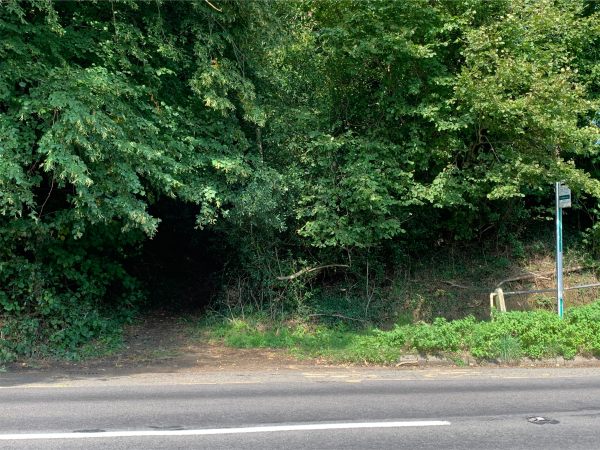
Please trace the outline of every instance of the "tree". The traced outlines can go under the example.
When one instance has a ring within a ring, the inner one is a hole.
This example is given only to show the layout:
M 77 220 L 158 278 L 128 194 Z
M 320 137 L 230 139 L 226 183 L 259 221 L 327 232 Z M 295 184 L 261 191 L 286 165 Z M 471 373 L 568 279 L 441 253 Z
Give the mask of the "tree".
M 0 15 L 0 303 L 5 312 L 23 314 L 36 319 L 27 330 L 22 320 L 9 334 L 15 346 L 20 328 L 28 337 L 23 342 L 46 336 L 50 341 L 63 342 L 70 349 L 101 331 L 98 306 L 107 301 L 119 307 L 128 305 L 138 292 L 133 280 L 124 271 L 120 263 L 134 245 L 155 234 L 160 219 L 149 214 L 149 206 L 163 195 L 197 205 L 197 227 L 209 226 L 226 213 L 252 176 L 254 157 L 242 126 L 262 123 L 252 84 L 244 75 L 245 58 L 238 51 L 236 39 L 252 26 L 256 12 L 240 1 L 219 2 L 220 8 L 204 1 L 142 3 L 128 0 L 112 2 L 2 2 Z
M 409 224 L 411 238 L 429 228 L 428 237 L 444 232 L 456 238 L 470 238 L 498 223 L 510 207 L 517 218 L 527 214 L 523 199 L 541 203 L 556 179 L 564 179 L 583 196 L 599 197 L 599 181 L 584 168 L 598 154 L 598 128 L 593 122 L 598 106 L 595 70 L 597 58 L 581 57 L 597 46 L 599 35 L 597 12 L 588 11 L 585 2 L 474 1 L 408 2 L 333 0 L 324 2 L 303 2 L 299 8 L 299 25 L 295 42 L 286 41 L 274 60 L 274 71 L 284 74 L 279 86 L 287 95 L 276 98 L 274 110 L 285 119 L 271 121 L 274 154 L 284 154 L 289 177 L 295 180 L 299 199 L 295 206 L 298 232 L 314 245 L 339 247 L 376 245 L 405 232 Z

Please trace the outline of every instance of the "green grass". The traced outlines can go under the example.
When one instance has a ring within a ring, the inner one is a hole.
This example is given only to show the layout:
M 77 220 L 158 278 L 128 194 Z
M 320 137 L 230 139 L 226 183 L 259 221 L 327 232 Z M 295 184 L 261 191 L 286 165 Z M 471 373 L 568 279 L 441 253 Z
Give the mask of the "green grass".
M 384 331 L 373 327 L 360 330 L 353 329 L 343 325 L 317 325 L 301 322 L 272 322 L 260 316 L 212 321 L 201 325 L 203 332 L 229 346 L 241 348 L 282 348 L 299 357 L 319 357 L 335 362 L 390 364 L 398 360 L 402 354 L 444 355 L 452 360 L 462 355 L 468 355 L 481 360 L 499 360 L 505 362 L 517 362 L 522 356 L 536 359 L 560 356 L 570 359 L 577 355 L 590 356 L 600 356 L 600 300 L 588 305 L 569 309 L 562 320 L 554 313 L 547 311 L 510 312 L 496 315 L 493 321 L 479 321 L 472 317 L 451 321 L 441 318 L 435 319 L 433 323 L 397 324 L 390 330 Z
M 302 323 L 269 323 L 265 318 L 255 317 L 243 319 L 227 319 L 209 324 L 204 323 L 200 329 L 212 338 L 223 342 L 228 346 L 240 348 L 276 348 L 287 349 L 295 356 L 300 358 L 311 357 L 318 357 L 337 362 L 360 362 L 384 364 L 393 362 L 398 356 L 398 348 L 404 341 L 397 341 L 393 332 L 383 332 L 374 328 L 363 330 L 354 330 L 342 325 L 313 325 Z
M 117 328 L 111 330 L 102 336 L 83 345 L 76 351 L 66 356 L 67 359 L 78 360 L 83 360 L 98 357 L 104 357 L 117 353 L 123 346 L 123 337 L 122 328 Z

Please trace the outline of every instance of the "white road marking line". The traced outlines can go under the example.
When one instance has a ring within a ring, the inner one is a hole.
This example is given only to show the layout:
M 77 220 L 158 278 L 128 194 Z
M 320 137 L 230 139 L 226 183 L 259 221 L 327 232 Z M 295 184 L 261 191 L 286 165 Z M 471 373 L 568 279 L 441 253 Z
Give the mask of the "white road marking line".
M 130 437 L 163 436 L 195 436 L 254 433 L 301 431 L 310 431 L 344 429 L 385 428 L 412 427 L 447 426 L 451 423 L 447 421 L 398 421 L 394 422 L 374 422 L 352 423 L 333 423 L 290 425 L 260 426 L 250 427 L 208 429 L 182 430 L 140 430 L 97 432 L 36 433 L 20 434 L 0 434 L 0 440 L 32 440 L 65 439 L 109 438 Z

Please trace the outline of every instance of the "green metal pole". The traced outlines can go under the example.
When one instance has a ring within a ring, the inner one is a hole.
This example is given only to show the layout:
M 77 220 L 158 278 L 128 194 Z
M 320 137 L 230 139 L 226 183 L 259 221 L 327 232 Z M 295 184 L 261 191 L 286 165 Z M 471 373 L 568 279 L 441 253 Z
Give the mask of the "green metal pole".
M 556 182 L 555 187 L 556 215 L 556 273 L 557 305 L 558 317 L 563 318 L 563 300 L 564 296 L 563 277 L 563 253 L 562 230 L 562 209 L 560 206 L 559 192 L 561 182 Z

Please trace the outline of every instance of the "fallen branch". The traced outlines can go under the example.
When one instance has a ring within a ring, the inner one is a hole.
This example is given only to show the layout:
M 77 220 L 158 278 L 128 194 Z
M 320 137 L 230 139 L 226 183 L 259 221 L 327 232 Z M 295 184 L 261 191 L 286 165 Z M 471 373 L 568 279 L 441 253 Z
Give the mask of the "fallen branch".
M 422 284 L 426 284 L 431 285 L 437 283 L 441 283 L 459 289 L 467 290 L 473 292 L 488 292 L 488 289 L 477 288 L 475 287 L 463 285 L 456 283 L 452 281 L 440 280 L 410 280 L 410 282 Z
M 351 317 L 345 316 L 341 314 L 333 313 L 335 314 L 316 313 L 314 314 L 310 314 L 309 317 L 317 317 L 321 316 L 334 317 L 349 320 L 357 321 L 361 322 L 365 322 L 365 320 Z
M 474 290 L 474 288 L 473 288 L 455 283 L 451 281 L 444 281 L 442 280 L 441 282 L 450 286 L 461 289 Z
M 223 12 L 221 11 L 223 10 L 217 7 L 208 0 L 205 0 L 205 1 L 208 5 L 214 9 L 219 12 Z
M 317 271 L 320 271 L 324 269 L 331 268 L 347 268 L 350 266 L 343 264 L 330 264 L 332 265 L 327 265 L 310 268 L 305 268 L 293 274 L 286 276 L 281 276 L 277 277 L 277 280 L 284 281 L 292 280 L 297 278 L 303 275 Z
M 509 282 L 526 280 L 539 278 L 543 278 L 554 275 L 556 271 L 550 271 L 542 273 L 539 274 L 531 273 L 513 277 L 501 281 L 495 286 L 498 288 L 504 284 Z M 595 267 L 593 266 L 578 266 L 568 269 L 564 269 L 562 273 L 570 273 L 588 269 Z

